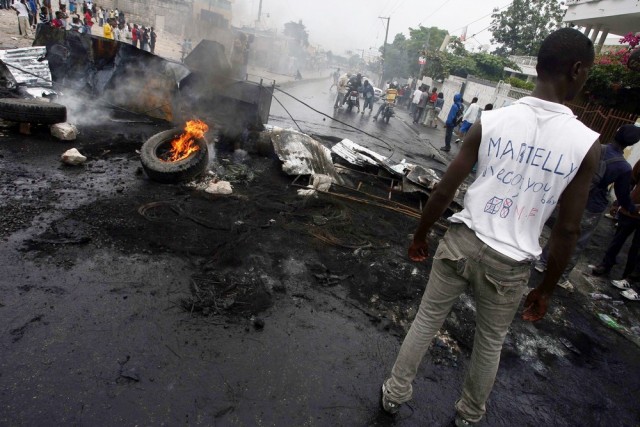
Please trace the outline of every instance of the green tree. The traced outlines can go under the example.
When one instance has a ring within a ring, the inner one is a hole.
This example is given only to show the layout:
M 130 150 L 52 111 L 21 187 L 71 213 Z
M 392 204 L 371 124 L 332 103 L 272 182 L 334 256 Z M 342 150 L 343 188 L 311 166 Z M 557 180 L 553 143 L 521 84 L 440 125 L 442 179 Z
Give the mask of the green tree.
M 520 55 L 535 56 L 544 38 L 560 26 L 564 13 L 561 3 L 556 0 L 514 0 L 507 9 L 499 12 L 494 8 L 490 30 L 493 36 L 491 42 L 502 44 L 494 53 L 502 56 L 511 55 Z
M 309 44 L 309 36 L 307 31 L 301 20 L 298 22 L 289 22 L 284 24 L 284 34 L 294 40 L 294 42 L 289 44 L 289 54 L 298 58 L 304 58 L 307 56 L 306 49 Z
M 425 53 L 427 57 L 436 53 L 448 32 L 433 26 L 429 28 L 420 26 L 418 29 L 409 28 L 409 39 L 402 32 L 395 36 L 393 43 L 387 44 L 385 55 L 385 68 L 384 79 L 390 79 L 396 77 L 407 77 L 410 75 L 417 75 L 421 69 L 417 59 Z M 380 47 L 380 52 L 383 53 L 383 47 Z

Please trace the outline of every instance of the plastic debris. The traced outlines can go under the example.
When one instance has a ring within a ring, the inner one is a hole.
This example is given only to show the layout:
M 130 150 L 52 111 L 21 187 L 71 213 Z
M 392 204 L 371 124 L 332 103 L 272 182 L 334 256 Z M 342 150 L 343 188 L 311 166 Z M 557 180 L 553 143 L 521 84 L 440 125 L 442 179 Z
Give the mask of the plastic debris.
M 592 299 L 595 300 L 610 300 L 613 299 L 609 296 L 605 294 L 593 292 L 589 294 Z
M 61 157 L 61 161 L 66 164 L 75 166 L 76 165 L 80 165 L 86 162 L 87 158 L 79 152 L 75 147 L 64 152 Z
M 598 313 L 598 318 L 605 324 L 611 328 L 617 330 L 623 330 L 624 328 L 614 319 L 608 315 L 602 313 Z

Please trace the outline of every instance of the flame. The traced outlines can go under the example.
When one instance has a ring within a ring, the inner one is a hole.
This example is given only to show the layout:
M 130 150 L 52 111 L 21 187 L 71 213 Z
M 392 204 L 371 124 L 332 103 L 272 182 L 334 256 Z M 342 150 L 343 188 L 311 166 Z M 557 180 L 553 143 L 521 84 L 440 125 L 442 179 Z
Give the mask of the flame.
M 209 129 L 206 123 L 199 120 L 191 120 L 186 122 L 185 128 L 183 133 L 171 142 L 171 150 L 166 155 L 166 162 L 174 162 L 182 160 L 188 157 L 195 152 L 199 150 L 199 146 L 195 142 L 196 139 L 203 138 L 204 135 Z

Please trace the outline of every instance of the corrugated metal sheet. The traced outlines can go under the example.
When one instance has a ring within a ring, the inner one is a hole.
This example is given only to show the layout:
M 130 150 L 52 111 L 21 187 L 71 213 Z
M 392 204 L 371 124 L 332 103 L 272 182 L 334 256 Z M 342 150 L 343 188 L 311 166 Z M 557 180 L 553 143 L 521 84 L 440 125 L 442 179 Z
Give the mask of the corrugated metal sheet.
M 5 50 L 0 50 L 0 60 L 5 63 L 18 84 L 24 84 L 28 92 L 35 96 L 41 96 L 43 91 L 50 92 L 52 87 L 52 79 L 51 74 L 47 60 L 39 61 L 37 60 L 46 53 L 46 48 L 42 46 Z

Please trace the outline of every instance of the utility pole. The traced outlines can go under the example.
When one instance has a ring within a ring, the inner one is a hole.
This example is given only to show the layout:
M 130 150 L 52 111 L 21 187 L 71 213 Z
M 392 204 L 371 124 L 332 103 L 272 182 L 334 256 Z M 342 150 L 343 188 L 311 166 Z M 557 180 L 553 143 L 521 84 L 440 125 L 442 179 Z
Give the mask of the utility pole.
M 424 56 L 426 61 L 426 56 L 429 45 L 431 31 L 432 30 L 428 29 L 427 37 L 425 42 L 423 46 Z M 419 75 L 418 77 L 422 80 L 425 64 L 421 64 L 420 67 Z
M 262 4 L 262 0 L 259 1 L 258 18 L 258 23 L 261 19 Z
M 382 56 L 382 60 L 381 73 L 379 87 L 384 87 L 383 84 L 383 80 L 385 64 L 386 57 L 385 56 L 386 51 L 386 47 L 388 36 L 390 17 L 379 17 L 379 19 L 382 19 L 387 21 L 386 25 L 386 29 L 384 42 Z

